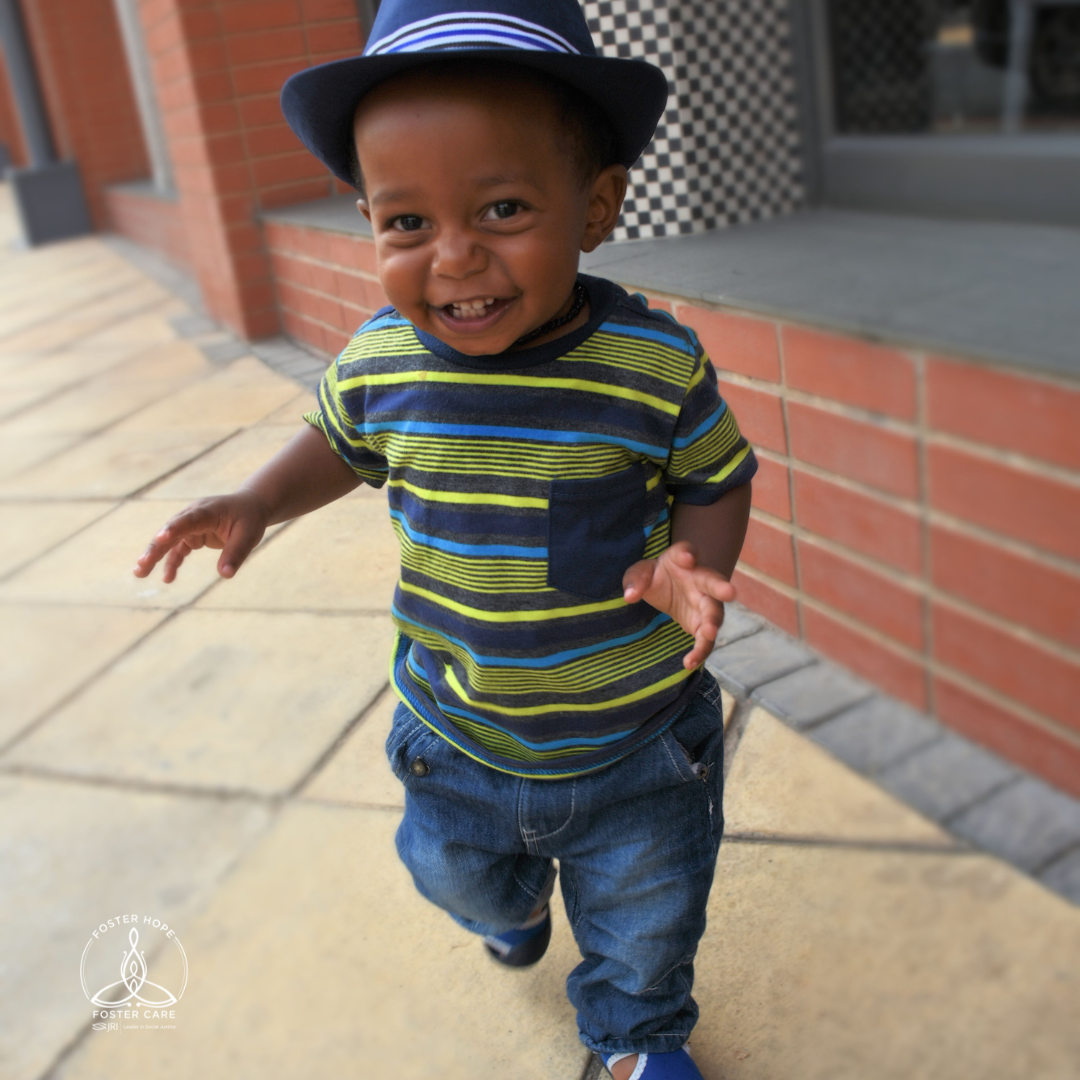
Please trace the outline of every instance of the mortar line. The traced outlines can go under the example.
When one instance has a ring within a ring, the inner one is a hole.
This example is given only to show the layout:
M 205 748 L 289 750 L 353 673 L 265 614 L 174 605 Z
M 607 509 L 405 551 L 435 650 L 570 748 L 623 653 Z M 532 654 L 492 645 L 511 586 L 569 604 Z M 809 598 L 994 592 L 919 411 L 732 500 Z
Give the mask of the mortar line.
M 83 387 L 99 378 L 106 377 L 130 362 L 136 361 L 145 353 L 152 351 L 152 346 L 145 349 L 139 349 L 129 355 L 123 355 L 107 367 L 101 369 L 44 392 L 42 396 L 17 408 L 12 412 L 0 418 L 6 423 L 47 403 L 50 399 Z M 41 357 L 29 362 L 28 366 L 54 358 L 66 352 L 76 352 L 69 345 L 45 354 Z M 82 441 L 105 431 L 114 424 L 121 422 L 121 418 L 111 421 L 102 427 L 83 434 Z M 65 450 L 59 450 L 28 467 L 25 471 L 39 466 L 62 454 Z M 15 477 L 22 474 L 16 472 Z
M 124 497 L 125 501 L 131 501 L 142 500 L 142 496 L 158 485 L 237 437 L 248 429 L 244 427 L 238 427 L 221 438 L 198 452 L 194 456 L 179 463 L 171 469 L 147 482 Z M 158 500 L 144 500 L 150 502 Z
M 110 504 L 104 513 L 82 526 L 74 532 L 45 548 L 0 576 L 0 584 L 7 581 L 42 558 L 50 554 L 88 529 L 102 521 L 127 503 L 138 499 L 144 492 L 195 462 L 245 430 L 241 428 L 201 451 L 192 458 L 180 463 L 171 470 L 133 492 L 113 499 L 90 497 L 67 499 L 60 497 L 54 499 L 14 500 L 0 500 L 0 503 L 13 502 L 23 505 L 46 505 L 69 502 L 80 503 L 102 502 Z
M 156 306 L 161 306 L 164 302 L 171 302 L 171 297 L 169 301 L 163 301 L 159 299 L 145 303 L 118 316 L 106 316 L 98 327 L 88 332 L 87 337 L 99 333 L 113 322 L 120 322 L 143 313 Z M 115 289 L 95 295 L 69 309 L 64 310 L 68 313 L 76 313 L 80 310 L 129 291 L 132 285 L 128 283 Z M 55 321 L 57 313 L 53 312 L 0 337 L 0 346 L 4 345 L 7 340 L 39 328 L 43 325 Z M 57 351 L 63 351 L 61 346 Z
M 6 582 L 39 560 L 80 535 L 92 526 L 104 521 L 107 517 L 119 510 L 123 504 L 123 500 L 118 500 L 110 505 L 107 505 L 103 513 L 84 524 L 71 533 L 56 541 L 0 575 L 0 583 Z
M 795 606 L 796 624 L 799 639 L 805 640 L 804 610 L 802 602 L 801 565 L 799 546 L 796 540 L 797 517 L 795 489 L 794 462 L 791 445 L 788 402 L 788 387 L 786 381 L 786 361 L 782 325 L 777 321 L 773 322 L 780 378 L 778 388 L 783 425 L 790 520 L 784 524 L 788 528 L 792 553 L 795 580 L 793 601 Z
M 52 705 L 46 708 L 39 716 L 18 732 L 6 743 L 0 745 L 0 758 L 39 728 L 90 686 L 93 682 L 107 674 L 121 661 L 163 627 L 174 621 L 182 611 L 188 610 L 219 582 L 215 578 L 185 603 L 174 608 L 162 619 L 133 641 Z M 23 605 L 32 602 L 35 606 L 68 607 L 75 605 L 55 604 L 45 605 L 35 601 L 22 601 Z M 116 605 L 125 610 L 162 610 L 158 608 L 143 609 Z M 113 607 L 113 605 L 81 605 L 96 607 Z M 120 505 L 127 505 L 130 500 L 123 500 Z
M 923 680 L 927 714 L 936 717 L 936 685 L 930 666 L 934 656 L 934 626 L 930 566 L 931 548 L 929 462 L 927 414 L 926 361 L 925 353 L 919 352 L 913 356 L 916 396 L 916 447 L 920 511 L 919 524 L 921 546 L 920 603 L 922 619 L 924 667 Z
M 1059 862 L 1063 862 L 1074 853 L 1080 852 L 1080 839 L 1062 850 L 1057 852 L 1048 859 L 1036 866 L 1031 872 L 1032 876 L 1039 877 L 1050 869 Z
M 286 801 L 289 795 L 280 793 L 264 793 L 242 788 L 202 787 L 197 785 L 163 782 L 127 777 L 116 777 L 71 773 L 38 765 L 16 763 L 0 764 L 0 775 L 29 778 L 60 783 L 73 783 L 88 787 L 116 789 L 122 791 L 149 794 L 178 796 L 223 802 L 246 802 L 274 807 Z
M 344 727 L 330 745 L 324 750 L 310 767 L 293 785 L 287 793 L 287 798 L 296 798 L 304 787 L 324 768 L 327 763 L 337 752 L 355 729 L 363 723 L 389 688 L 390 684 L 388 678 L 372 697 Z

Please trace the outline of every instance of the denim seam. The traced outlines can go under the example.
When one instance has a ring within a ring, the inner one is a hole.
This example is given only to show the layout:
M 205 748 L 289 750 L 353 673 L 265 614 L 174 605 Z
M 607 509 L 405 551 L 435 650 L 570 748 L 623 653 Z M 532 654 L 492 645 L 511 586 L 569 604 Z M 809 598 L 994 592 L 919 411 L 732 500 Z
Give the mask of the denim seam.
M 537 901 L 543 888 L 543 885 L 539 891 L 533 889 L 520 879 L 516 871 L 514 871 L 513 878 L 515 882 L 532 901 Z
M 527 845 L 531 843 L 535 846 L 538 841 L 548 840 L 558 835 L 569 826 L 575 816 L 576 806 L 576 787 L 577 783 L 576 779 L 572 781 L 571 796 L 571 804 L 569 816 L 559 828 L 546 834 L 541 835 L 532 830 L 522 830 L 522 834 Z M 539 854 L 538 849 L 534 854 Z
M 661 737 L 660 740 L 668 756 L 680 779 L 685 782 L 692 778 L 687 776 L 685 772 L 680 767 L 675 757 L 672 753 L 669 744 L 669 737 L 674 742 L 674 736 L 671 736 L 670 731 L 665 731 Z

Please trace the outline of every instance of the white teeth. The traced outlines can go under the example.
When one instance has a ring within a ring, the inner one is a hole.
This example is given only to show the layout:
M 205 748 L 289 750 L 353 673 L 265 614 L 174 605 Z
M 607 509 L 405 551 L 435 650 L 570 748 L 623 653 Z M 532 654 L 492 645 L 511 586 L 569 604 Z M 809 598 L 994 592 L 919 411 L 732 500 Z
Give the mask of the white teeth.
M 495 304 L 495 298 L 489 297 L 490 298 L 461 302 L 455 302 L 450 305 L 455 316 L 462 317 L 474 315 L 482 313 L 487 307 Z

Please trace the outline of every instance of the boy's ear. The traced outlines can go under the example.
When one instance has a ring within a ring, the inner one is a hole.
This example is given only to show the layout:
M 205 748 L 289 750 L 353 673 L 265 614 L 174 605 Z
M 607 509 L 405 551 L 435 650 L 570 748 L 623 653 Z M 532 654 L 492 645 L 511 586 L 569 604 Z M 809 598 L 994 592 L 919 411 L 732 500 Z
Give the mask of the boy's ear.
M 357 200 L 357 206 L 362 215 L 370 222 L 371 220 L 371 212 L 368 204 L 365 198 L 362 197 Z
M 591 186 L 588 210 L 580 249 L 585 252 L 592 252 L 603 242 L 616 226 L 627 189 L 627 169 L 621 165 L 611 165 L 600 172 Z

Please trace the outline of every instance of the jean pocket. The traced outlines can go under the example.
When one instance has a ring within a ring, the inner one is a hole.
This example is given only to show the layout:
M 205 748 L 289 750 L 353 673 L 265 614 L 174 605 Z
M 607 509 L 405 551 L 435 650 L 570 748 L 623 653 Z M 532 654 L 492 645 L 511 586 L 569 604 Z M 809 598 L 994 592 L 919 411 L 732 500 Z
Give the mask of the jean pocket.
M 550 484 L 548 519 L 548 585 L 565 592 L 594 599 L 609 599 L 621 594 L 623 575 L 630 566 L 643 557 L 645 546 L 646 479 L 643 465 L 636 463 L 628 468 L 609 476 L 576 480 L 552 480 Z
M 418 758 L 419 753 L 429 746 L 433 738 L 438 738 L 416 716 L 405 704 L 399 702 L 394 713 L 391 729 L 386 742 L 386 752 L 391 768 L 398 780 L 404 782 L 412 771 L 412 765 Z

